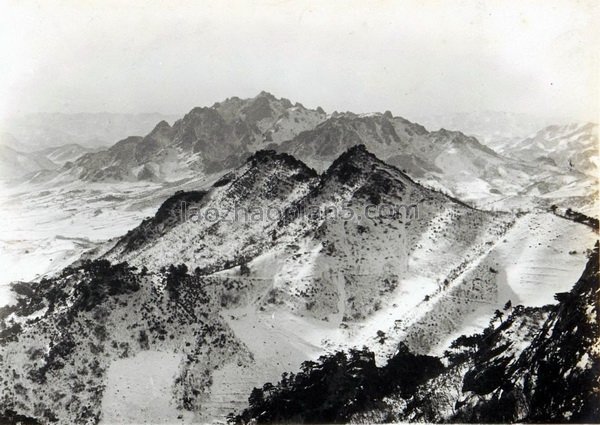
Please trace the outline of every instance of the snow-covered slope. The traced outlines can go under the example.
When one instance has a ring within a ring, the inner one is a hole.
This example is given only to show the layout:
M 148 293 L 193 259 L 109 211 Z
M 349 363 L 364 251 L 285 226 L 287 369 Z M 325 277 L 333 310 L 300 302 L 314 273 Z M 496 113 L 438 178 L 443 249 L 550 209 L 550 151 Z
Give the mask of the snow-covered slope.
M 18 180 L 28 174 L 43 170 L 52 170 L 58 168 L 58 165 L 54 163 L 41 153 L 26 153 L 18 151 L 6 146 L 0 145 L 0 179 L 9 181 Z
M 539 307 L 508 306 L 493 317 L 484 332 L 457 339 L 446 354 L 448 366 L 444 372 L 424 384 L 412 398 L 404 399 L 397 395 L 385 399 L 377 408 L 361 413 L 354 418 L 354 423 L 371 423 L 396 421 L 441 422 L 493 422 L 498 423 L 531 422 L 560 423 L 566 422 L 583 423 L 596 423 L 600 417 L 599 380 L 600 354 L 598 350 L 599 325 L 598 318 L 599 306 L 598 244 L 595 248 L 581 277 L 570 291 L 557 294 L 558 304 Z
M 514 143 L 505 145 L 500 151 L 504 154 L 524 160 L 550 163 L 563 169 L 576 171 L 597 177 L 600 164 L 599 151 L 598 124 L 591 123 L 574 124 L 559 126 L 555 125 L 546 127 L 529 137 Z
M 571 291 L 555 294 L 558 304 L 535 307 L 508 304 L 495 312 L 483 332 L 457 338 L 441 358 L 414 354 L 402 342 L 384 366 L 376 365 L 373 352 L 367 347 L 336 352 L 312 362 L 304 362 L 296 373 L 283 374 L 279 381 L 256 387 L 249 396 L 249 406 L 240 414 L 232 414 L 231 421 L 237 424 L 262 423 L 402 423 L 406 422 L 445 423 L 596 423 L 600 417 L 599 378 L 600 355 L 597 344 L 600 330 L 598 319 L 599 301 L 598 247 L 597 243 L 581 276 Z M 382 332 L 378 336 L 381 344 L 388 336 Z
M 376 344 L 377 329 L 394 326 L 393 310 L 408 318 L 427 295 L 436 294 L 444 277 L 466 260 L 479 256 L 488 241 L 499 237 L 510 223 L 510 216 L 481 212 L 421 186 L 399 170 L 380 161 L 360 146 L 347 151 L 321 176 L 292 157 L 267 151 L 257 152 L 246 164 L 203 190 L 178 193 L 164 203 L 155 215 L 117 242 L 103 258 L 127 260 L 129 265 L 111 266 L 103 262 L 89 262 L 60 271 L 54 278 L 22 287 L 16 303 L 4 310 L 0 353 L 10 366 L 0 370 L 13 385 L 3 388 L 3 408 L 45 420 L 57 417 L 60 423 L 90 421 L 148 420 L 154 409 L 140 401 L 139 392 L 129 386 L 144 383 L 127 365 L 153 366 L 157 359 L 167 359 L 171 368 L 155 376 L 158 387 L 172 389 L 153 405 L 162 407 L 165 420 L 205 421 L 221 418 L 232 409 L 243 407 L 244 397 L 253 386 L 334 348 Z M 265 211 L 277 211 L 282 214 L 259 220 L 232 220 L 232 207 L 259 206 Z M 419 209 L 398 209 L 399 215 L 384 216 L 382 211 L 369 218 L 364 215 L 368 206 L 415 206 Z M 342 210 L 356 214 L 353 219 L 333 213 Z M 207 212 L 219 213 L 217 220 L 208 221 Z M 121 407 L 129 403 L 136 407 L 127 412 Z M 461 252 L 460 257 L 449 250 L 450 245 Z M 165 383 L 177 371 L 172 386 Z M 34 394 L 38 404 L 29 403 Z M 186 263 L 187 267 L 170 265 Z

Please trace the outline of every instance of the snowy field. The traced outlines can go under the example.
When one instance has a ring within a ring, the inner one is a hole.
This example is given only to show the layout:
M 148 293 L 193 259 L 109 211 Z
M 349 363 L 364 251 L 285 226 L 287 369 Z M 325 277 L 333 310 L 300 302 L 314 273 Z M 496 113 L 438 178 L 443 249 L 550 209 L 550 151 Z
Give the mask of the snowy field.
M 159 424 L 190 423 L 191 413 L 178 410 L 171 400 L 172 388 L 178 370 L 182 355 L 170 352 L 148 351 L 143 351 L 132 357 L 114 361 L 108 370 L 107 383 L 102 402 L 102 410 L 103 414 L 100 425 L 146 423 Z
M 207 180 L 202 178 L 163 184 L 147 182 L 92 183 L 79 181 L 75 182 L 10 185 L 0 182 L 0 219 L 3 224 L 0 229 L 0 286 L 16 280 L 30 281 L 57 272 L 79 258 L 86 251 L 104 246 L 107 240 L 121 236 L 139 224 L 145 217 L 153 216 L 162 202 L 177 190 L 191 190 L 211 184 L 221 175 L 216 175 Z M 0 289 L 0 305 L 7 302 Z

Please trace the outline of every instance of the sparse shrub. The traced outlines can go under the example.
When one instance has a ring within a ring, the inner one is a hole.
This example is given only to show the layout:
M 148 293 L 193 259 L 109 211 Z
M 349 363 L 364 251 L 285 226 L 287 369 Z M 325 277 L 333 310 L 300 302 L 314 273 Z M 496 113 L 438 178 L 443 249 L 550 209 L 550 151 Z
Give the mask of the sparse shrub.
M 245 276 L 251 275 L 250 274 L 250 269 L 247 263 L 244 263 L 240 264 L 240 275 Z

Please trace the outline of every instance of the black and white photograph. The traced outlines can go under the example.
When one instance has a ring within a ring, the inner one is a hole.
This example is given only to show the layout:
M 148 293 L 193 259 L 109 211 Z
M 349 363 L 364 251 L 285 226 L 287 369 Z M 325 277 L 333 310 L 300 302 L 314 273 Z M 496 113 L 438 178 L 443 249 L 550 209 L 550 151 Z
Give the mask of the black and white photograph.
M 0 0 L 0 425 L 282 424 L 513 423 L 600 423 L 600 299 L 599 240 L 600 4 L 595 0 L 123 0 Z

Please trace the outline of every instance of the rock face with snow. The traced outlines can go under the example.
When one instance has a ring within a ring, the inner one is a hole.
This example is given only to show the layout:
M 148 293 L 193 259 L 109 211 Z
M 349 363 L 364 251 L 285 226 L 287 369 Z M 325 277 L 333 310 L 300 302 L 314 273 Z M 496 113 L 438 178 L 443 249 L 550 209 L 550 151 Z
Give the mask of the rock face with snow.
M 232 407 L 243 407 L 246 393 L 255 385 L 332 348 L 368 344 L 377 336 L 373 327 L 384 325 L 377 313 L 391 307 L 392 300 L 401 299 L 407 315 L 422 302 L 425 294 L 433 295 L 440 288 L 432 280 L 408 285 L 406 278 L 416 274 L 436 276 L 450 273 L 457 261 L 446 247 L 452 246 L 470 256 L 489 239 L 500 236 L 510 221 L 507 216 L 480 211 L 419 185 L 398 169 L 377 159 L 361 145 L 347 150 L 321 175 L 291 156 L 270 151 L 258 151 L 241 167 L 222 177 L 211 188 L 174 194 L 154 215 L 122 238 L 100 259 L 82 261 L 39 283 L 15 285 L 16 301 L 2 310 L 0 355 L 2 380 L 11 384 L 2 388 L 2 410 L 57 423 L 112 421 L 127 417 L 150 421 L 152 397 L 136 411 L 127 413 L 125 400 L 139 399 L 131 385 L 147 385 L 147 381 L 129 369 L 142 361 L 150 372 L 156 360 L 170 366 L 165 375 L 147 375 L 154 382 L 167 382 L 160 402 L 173 409 L 163 412 L 171 422 L 179 417 L 200 421 L 224 417 Z M 371 206 L 418 206 L 360 217 Z M 436 260 L 426 262 L 432 270 L 426 271 L 419 250 L 433 252 Z M 245 206 L 249 215 L 263 211 L 265 216 L 235 219 Z M 451 220 L 458 228 L 444 227 L 444 220 Z
M 94 181 L 115 180 L 141 180 L 145 179 L 174 180 L 199 173 L 209 174 L 239 166 L 249 154 L 272 142 L 278 142 L 314 126 L 325 118 L 324 112 L 309 110 L 298 104 L 294 106 L 288 99 L 277 99 L 269 93 L 263 92 L 251 99 L 230 98 L 211 107 L 196 107 L 171 126 L 163 120 L 146 137 L 130 137 L 120 141 L 105 151 L 89 154 L 74 163 L 69 172 L 84 180 Z
M 546 158 L 542 166 L 521 155 L 500 154 L 461 132 L 442 129 L 430 132 L 422 126 L 387 112 L 358 115 L 350 112 L 327 115 L 321 108 L 312 110 L 264 92 L 251 99 L 229 98 L 210 107 L 196 107 L 171 126 L 161 121 L 148 135 L 125 138 L 106 150 L 87 154 L 63 169 L 61 173 L 87 181 L 138 181 L 173 182 L 199 175 L 212 175 L 237 168 L 252 153 L 265 148 L 291 154 L 318 171 L 324 171 L 332 161 L 350 147 L 362 144 L 379 157 L 403 170 L 423 184 L 443 190 L 462 199 L 480 204 L 509 203 L 514 199 L 532 198 L 531 203 L 552 204 L 566 196 L 559 191 L 568 185 L 585 201 L 593 195 L 591 178 L 582 167 L 561 168 L 553 159 Z M 566 144 L 566 134 L 554 134 L 555 143 Z

